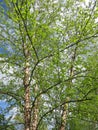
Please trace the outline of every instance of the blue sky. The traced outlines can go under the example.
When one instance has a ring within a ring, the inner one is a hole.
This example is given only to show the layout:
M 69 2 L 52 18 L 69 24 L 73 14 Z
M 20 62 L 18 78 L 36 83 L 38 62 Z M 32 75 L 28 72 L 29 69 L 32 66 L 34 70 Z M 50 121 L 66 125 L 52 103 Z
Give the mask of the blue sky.
M 8 104 L 5 100 L 0 100 L 0 108 L 3 109 L 7 109 L 5 108 L 9 105 Z M 7 53 L 7 50 L 4 49 L 4 47 L 0 47 L 0 54 L 4 54 Z M 0 0 L 0 6 L 2 6 L 6 11 L 6 6 L 3 0 Z M 0 112 L 1 112 L 1 111 L 0 110 Z
M 6 6 L 3 0 L 0 0 L 0 4 L 3 8 L 4 7 L 5 10 L 6 8 Z
M 6 51 L 5 49 L 0 47 L 0 54 L 4 54 L 7 53 L 7 49 Z
M 0 102 L 0 107 L 4 106 L 2 107 L 5 109 L 7 105 L 7 102 L 3 100 L 1 101 Z
M 6 101 L 2 100 L 0 100 L 0 107 L 2 110 L 6 109 L 6 108 L 8 105 Z M 1 110 L 0 113 L 2 112 Z
M 0 54 L 4 53 L 4 49 L 2 48 L 0 48 Z

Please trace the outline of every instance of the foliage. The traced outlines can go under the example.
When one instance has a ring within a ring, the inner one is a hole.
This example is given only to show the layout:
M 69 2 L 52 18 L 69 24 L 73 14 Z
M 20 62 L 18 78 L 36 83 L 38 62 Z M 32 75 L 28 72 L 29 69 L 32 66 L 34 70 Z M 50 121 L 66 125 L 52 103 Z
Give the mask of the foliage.
M 38 123 L 37 128 L 40 130 L 46 130 L 51 129 L 55 130 L 60 128 L 62 120 L 63 105 L 68 104 L 68 113 L 67 120 L 66 129 L 75 130 L 79 129 L 84 130 L 97 129 L 98 123 L 98 80 L 98 62 L 97 64 L 98 56 L 98 42 L 97 44 L 98 36 L 98 25 L 97 21 L 98 13 L 98 5 L 97 1 L 91 0 L 88 4 L 83 0 L 74 1 L 72 0 L 61 1 L 57 0 L 43 0 L 38 1 L 32 0 L 19 0 L 21 1 L 15 0 L 5 0 L 6 7 L 6 11 L 1 5 L 0 8 L 2 19 L 0 21 L 0 32 L 1 30 L 0 39 L 1 44 L 0 48 L 3 48 L 7 51 L 4 54 L 0 53 L 0 62 L 1 64 L 0 69 L 2 76 L 1 77 L 2 81 L 0 84 L 0 99 L 2 100 L 6 99 L 9 105 L 8 111 L 12 110 L 13 108 L 17 108 L 14 119 L 15 123 L 24 124 L 23 116 L 24 112 L 24 97 L 25 91 L 23 81 L 25 76 L 24 71 L 26 64 L 27 59 L 25 58 L 24 45 L 26 45 L 26 50 L 30 50 L 29 51 L 30 55 L 29 64 L 30 62 L 30 75 L 29 79 L 30 91 L 30 97 L 31 101 L 30 104 L 33 110 L 36 100 L 39 100 L 38 107 L 39 111 L 38 116 Z M 38 89 L 35 93 L 35 89 L 36 84 L 38 85 Z M 28 55 L 28 51 L 26 52 Z

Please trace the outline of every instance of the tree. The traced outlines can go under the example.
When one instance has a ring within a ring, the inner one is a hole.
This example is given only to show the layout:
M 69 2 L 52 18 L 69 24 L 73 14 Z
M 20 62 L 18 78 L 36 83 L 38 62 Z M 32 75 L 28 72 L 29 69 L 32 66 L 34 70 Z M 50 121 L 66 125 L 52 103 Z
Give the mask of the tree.
M 0 99 L 6 99 L 10 106 L 18 108 L 17 114 L 15 116 L 14 121 L 20 124 L 24 124 L 24 130 L 30 130 L 53 129 L 66 130 L 73 128 L 73 124 L 77 123 L 74 128 L 77 130 L 80 125 L 84 125 L 82 120 L 89 121 L 94 120 L 94 124 L 97 125 L 98 123 L 97 115 L 95 115 L 91 110 L 98 114 L 98 112 L 95 108 L 97 108 L 98 104 L 97 103 L 98 99 L 97 92 L 97 81 L 98 77 L 97 68 L 97 60 L 98 56 L 96 52 L 97 52 L 97 41 L 98 37 L 97 20 L 98 13 L 97 12 L 98 9 L 96 1 L 91 1 L 87 4 L 81 0 L 76 1 L 70 0 L 63 1 L 55 0 L 47 0 L 41 1 L 37 0 L 19 0 L 10 0 L 9 2 L 5 0 L 6 11 L 4 7 L 0 6 L 1 13 L 2 19 L 0 22 L 0 29 L 1 31 L 0 38 L 1 43 L 0 47 L 7 49 L 6 53 L 1 54 L 1 61 L 2 65 L 0 69 L 6 78 L 7 82 L 5 83 L 2 78 L 0 89 L 0 93 L 2 96 Z M 86 129 L 88 124 L 86 124 L 85 127 Z

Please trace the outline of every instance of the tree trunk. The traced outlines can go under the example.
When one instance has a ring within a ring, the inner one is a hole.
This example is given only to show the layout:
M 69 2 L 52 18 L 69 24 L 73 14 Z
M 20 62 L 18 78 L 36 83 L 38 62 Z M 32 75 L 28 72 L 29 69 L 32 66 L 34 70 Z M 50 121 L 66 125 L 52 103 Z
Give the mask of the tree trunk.
M 30 104 L 30 88 L 29 84 L 30 74 L 30 63 L 29 65 L 30 55 L 29 50 L 25 47 L 24 46 L 24 51 L 25 61 L 24 76 L 24 82 L 23 80 L 24 88 L 24 116 L 25 130 L 30 130 L 30 115 L 31 111 Z
M 60 130 L 65 130 L 66 126 L 67 117 L 68 113 L 68 103 L 67 103 L 63 106 L 63 108 L 62 117 Z M 72 62 L 71 64 L 70 71 L 69 75 L 71 79 L 73 76 L 74 76 L 74 63 L 76 58 L 76 54 L 78 46 L 76 46 L 73 54 L 71 58 L 72 58 L 71 61 L 72 59 L 71 63 Z M 72 80 L 71 81 L 70 79 L 68 88 L 72 88 L 73 83 Z M 70 100 L 70 97 L 66 97 L 66 102 L 67 102 Z
M 68 112 L 68 103 L 66 103 L 63 107 L 62 118 L 61 119 L 61 123 L 60 130 L 65 130 L 67 118 Z M 66 100 L 66 101 L 67 102 L 69 99 Z
M 39 105 L 39 99 L 37 98 L 34 105 L 33 109 L 33 113 L 32 126 L 32 130 L 37 130 L 38 119 Z M 37 93 L 38 91 L 38 86 L 36 85 L 34 89 L 34 92 Z

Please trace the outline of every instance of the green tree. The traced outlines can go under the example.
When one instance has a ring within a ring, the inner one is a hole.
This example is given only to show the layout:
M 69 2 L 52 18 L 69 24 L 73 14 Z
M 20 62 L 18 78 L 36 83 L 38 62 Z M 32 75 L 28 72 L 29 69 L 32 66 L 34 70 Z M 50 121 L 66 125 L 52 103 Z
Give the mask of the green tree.
M 98 122 L 98 109 L 97 111 L 98 103 L 98 90 L 97 86 L 98 74 L 98 62 L 97 64 L 98 54 L 97 48 L 98 31 L 97 26 L 98 8 L 97 1 L 91 0 L 88 4 L 83 0 L 74 1 L 72 0 L 61 1 L 57 0 L 19 0 L 21 1 L 15 0 L 4 0 L 6 6 L 6 10 L 0 5 L 0 15 L 2 18 L 0 22 L 0 29 L 1 33 L 0 36 L 1 48 L 5 48 L 6 53 L 0 55 L 1 59 L 0 60 L 1 64 L 0 69 L 3 76 L 0 85 L 0 100 L 6 99 L 9 104 L 9 112 L 13 107 L 17 109 L 14 119 L 15 123 L 24 125 L 24 130 L 43 130 L 52 129 L 57 130 L 80 129 L 81 125 L 81 130 L 88 129 L 96 129 Z M 82 125 L 86 122 L 83 128 Z

